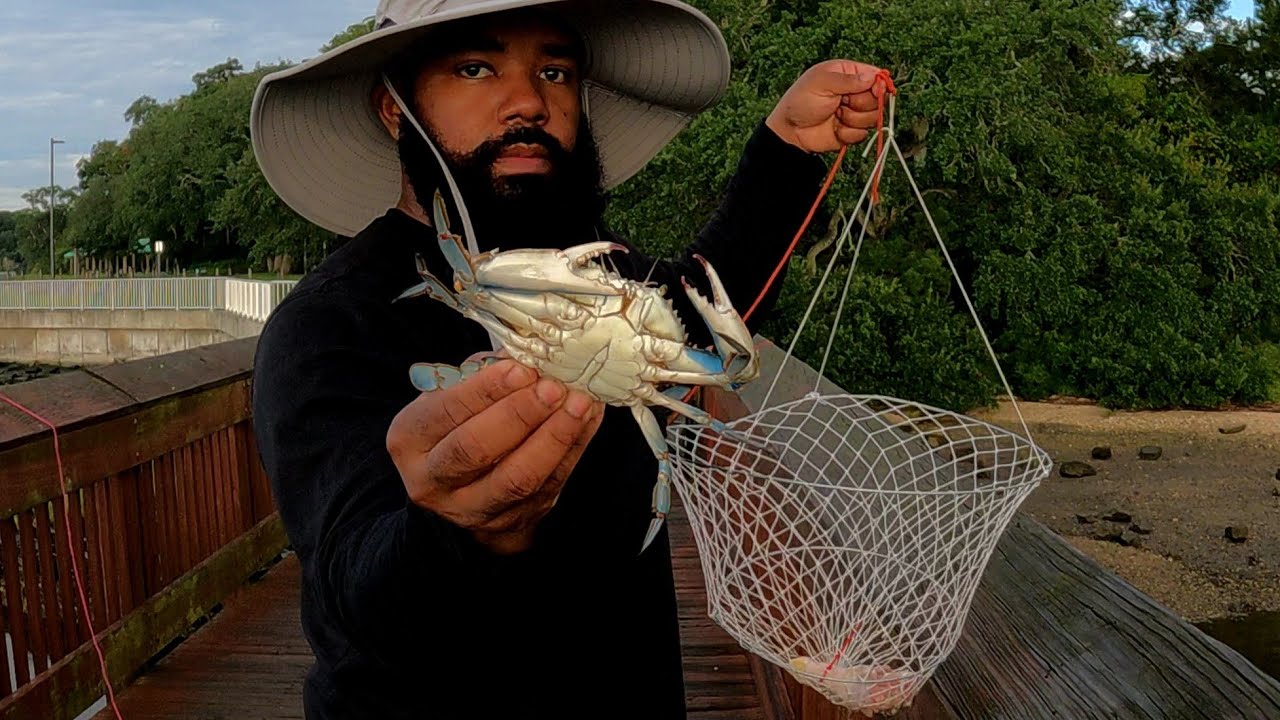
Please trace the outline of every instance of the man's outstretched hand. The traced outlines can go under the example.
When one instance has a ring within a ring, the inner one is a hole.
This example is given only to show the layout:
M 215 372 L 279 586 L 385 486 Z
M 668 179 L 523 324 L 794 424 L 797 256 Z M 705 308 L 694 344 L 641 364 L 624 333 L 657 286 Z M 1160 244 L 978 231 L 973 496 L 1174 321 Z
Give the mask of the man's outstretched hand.
M 553 507 L 566 480 L 603 420 L 603 404 L 550 378 L 538 379 L 534 372 L 509 359 L 488 366 L 452 388 L 424 393 L 397 415 L 387 433 L 387 447 L 413 502 L 472 533 L 478 542 L 498 554 L 521 552 L 531 545 L 537 524 Z
M 783 140 L 808 152 L 827 152 L 864 141 L 882 120 L 878 109 L 878 99 L 887 88 L 876 76 L 880 68 L 848 60 L 830 60 L 812 66 L 788 89 L 765 122 Z

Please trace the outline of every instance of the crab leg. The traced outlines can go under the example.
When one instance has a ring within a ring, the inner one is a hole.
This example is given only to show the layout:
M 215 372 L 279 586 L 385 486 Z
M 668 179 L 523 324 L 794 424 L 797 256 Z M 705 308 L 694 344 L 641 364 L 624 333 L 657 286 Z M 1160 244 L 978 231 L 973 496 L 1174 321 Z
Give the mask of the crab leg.
M 398 301 L 418 297 L 425 294 L 431 298 L 441 302 L 458 312 L 464 311 L 452 294 L 443 283 L 429 273 L 422 271 L 423 282 L 406 290 L 395 299 Z
M 433 218 L 440 248 L 447 261 L 464 284 L 473 284 L 475 280 L 475 269 L 467 253 L 462 246 L 461 237 L 449 231 L 447 207 L 441 193 L 437 190 L 435 197 Z
M 563 343 L 563 332 L 559 327 L 531 316 L 510 305 L 506 301 L 509 296 L 504 294 L 501 298 L 495 298 L 501 302 L 487 302 L 490 315 L 511 325 L 526 327 L 544 340 L 558 344 Z M 480 296 L 489 299 L 494 299 L 493 295 L 485 293 Z
M 439 363 L 415 363 L 410 369 L 410 378 L 415 388 L 424 392 L 428 392 L 447 388 L 469 377 L 482 368 L 502 360 L 503 356 L 497 353 L 486 353 L 481 358 L 468 360 L 457 367 Z
M 655 516 L 651 521 L 640 551 L 641 555 L 653 541 L 660 530 L 670 509 L 671 496 L 669 451 L 661 427 L 656 418 L 646 406 L 639 404 L 631 406 L 633 415 L 658 462 L 658 477 L 653 489 L 652 508 Z
M 659 393 L 650 386 L 640 389 L 636 394 L 651 404 L 662 406 L 694 422 L 711 428 L 718 433 L 736 441 L 765 450 L 769 449 L 770 445 L 768 441 L 750 434 L 731 429 L 723 422 L 717 419 L 700 409 L 666 393 Z
M 680 371 L 651 367 L 645 367 L 641 373 L 641 379 L 653 383 L 676 383 L 688 385 L 714 385 L 727 386 L 734 382 L 732 377 L 723 373 L 704 373 Z

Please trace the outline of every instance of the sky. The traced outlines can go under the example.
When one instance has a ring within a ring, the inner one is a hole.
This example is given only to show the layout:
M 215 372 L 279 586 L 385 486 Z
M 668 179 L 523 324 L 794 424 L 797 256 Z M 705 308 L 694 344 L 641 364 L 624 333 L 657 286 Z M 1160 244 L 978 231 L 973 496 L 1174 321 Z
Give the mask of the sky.
M 123 139 L 129 131 L 123 112 L 136 98 L 147 94 L 163 102 L 191 90 L 191 76 L 233 56 L 249 69 L 259 62 L 300 61 L 318 54 L 321 46 L 346 27 L 374 13 L 375 0 L 0 0 L 0 211 L 23 208 L 22 192 L 49 183 L 49 139 L 53 136 L 66 142 L 55 147 L 54 180 L 61 187 L 76 185 L 75 165 L 101 139 Z M 1232 16 L 1252 17 L 1253 0 L 1232 0 Z
M 0 211 L 26 207 L 20 196 L 31 188 L 48 185 L 50 136 L 66 141 L 55 146 L 54 181 L 64 187 L 77 184 L 75 165 L 101 139 L 123 139 L 129 132 L 123 113 L 136 98 L 147 94 L 163 102 L 192 90 L 192 75 L 235 56 L 248 69 L 258 62 L 299 61 L 319 54 L 320 47 L 351 24 L 373 14 L 378 0 L 0 0 Z

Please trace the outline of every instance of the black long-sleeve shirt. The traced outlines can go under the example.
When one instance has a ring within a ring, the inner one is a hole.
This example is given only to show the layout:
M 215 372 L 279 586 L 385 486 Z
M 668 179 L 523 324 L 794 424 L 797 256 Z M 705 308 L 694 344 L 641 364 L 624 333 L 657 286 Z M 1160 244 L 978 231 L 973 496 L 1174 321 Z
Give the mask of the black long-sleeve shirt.
M 417 396 L 407 373 L 412 362 L 460 363 L 474 352 L 491 349 L 483 328 L 428 297 L 393 303 L 397 295 L 418 281 L 414 256 L 420 252 L 438 278 L 452 278 L 430 229 L 394 208 L 328 257 L 277 308 L 262 331 L 256 357 L 253 408 L 260 451 L 285 527 L 303 568 L 302 621 L 316 658 L 304 691 L 307 718 L 449 719 L 458 718 L 684 718 L 685 710 L 680 648 L 668 539 L 665 529 L 645 553 L 637 554 L 649 520 L 657 464 L 628 408 L 608 407 L 604 420 L 527 553 L 503 557 L 490 554 L 461 529 L 410 502 L 386 447 L 386 433 L 394 416 Z M 816 196 L 825 169 L 822 159 L 786 144 L 761 122 L 749 141 L 719 209 L 683 256 L 658 263 L 651 278 L 662 284 L 699 344 L 710 340 L 678 283 L 681 275 L 705 290 L 705 273 L 692 257 L 700 253 L 717 269 L 739 311 L 745 313 L 773 271 Z M 623 274 L 640 280 L 654 263 L 622 239 L 632 252 L 610 256 Z M 754 332 L 781 288 L 781 276 L 748 325 Z M 518 238 L 503 238 L 503 248 L 518 247 Z

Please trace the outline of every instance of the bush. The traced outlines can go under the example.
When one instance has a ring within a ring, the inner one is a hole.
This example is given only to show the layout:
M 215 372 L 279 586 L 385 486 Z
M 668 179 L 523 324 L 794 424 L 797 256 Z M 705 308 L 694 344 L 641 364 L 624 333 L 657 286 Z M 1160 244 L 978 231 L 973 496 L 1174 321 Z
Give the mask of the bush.
M 1276 397 L 1280 368 L 1273 351 L 1280 314 L 1280 184 L 1276 134 L 1262 132 L 1276 105 L 1254 102 L 1223 121 L 1222 99 L 1169 79 L 1169 65 L 1153 71 L 1125 42 L 1121 2 L 1059 0 L 846 2 L 766 3 L 750 0 L 704 0 L 697 3 L 725 28 L 735 59 L 735 77 L 723 103 L 703 115 L 643 172 L 617 192 L 609 220 L 616 228 L 661 253 L 670 253 L 692 238 L 720 198 L 706 188 L 724 188 L 746 137 L 800 71 L 829 56 L 858 59 L 891 69 L 898 88 L 898 140 L 911 157 L 911 168 L 1017 395 L 1034 400 L 1057 394 L 1085 395 L 1113 407 L 1148 408 L 1252 403 Z M 881 223 L 860 257 L 827 375 L 850 390 L 885 393 L 962 409 L 986 403 L 1003 393 L 989 357 L 895 158 L 882 180 Z M 816 285 L 801 260 L 828 227 L 833 207 L 853 208 L 871 164 L 852 153 L 790 268 L 783 296 L 764 333 L 785 347 Z M 812 365 L 820 363 L 844 271 L 832 276 L 796 355 Z

